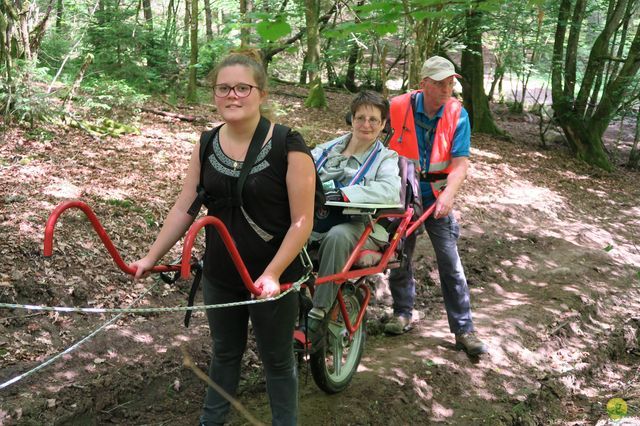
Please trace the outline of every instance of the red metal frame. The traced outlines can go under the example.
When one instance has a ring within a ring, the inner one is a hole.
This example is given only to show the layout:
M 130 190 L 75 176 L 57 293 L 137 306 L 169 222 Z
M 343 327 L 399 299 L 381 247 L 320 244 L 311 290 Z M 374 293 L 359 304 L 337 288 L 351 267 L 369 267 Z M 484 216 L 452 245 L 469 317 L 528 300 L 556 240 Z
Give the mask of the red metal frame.
M 394 254 L 401 238 L 412 234 L 432 213 L 435 207 L 435 203 L 423 213 L 416 221 L 412 222 L 413 208 L 401 213 L 383 213 L 366 226 L 365 230 L 358 241 L 344 267 L 339 273 L 317 278 L 315 282 L 318 285 L 332 282 L 338 285 L 348 280 L 382 272 L 386 269 L 391 258 Z M 224 244 L 246 287 L 252 294 L 259 295 L 261 291 L 252 280 L 231 236 L 223 222 L 215 216 L 205 216 L 194 222 L 189 229 L 186 235 L 180 265 L 158 265 L 153 267 L 151 272 L 161 272 L 180 271 L 182 278 L 188 278 L 191 270 L 191 252 L 197 235 L 204 226 L 211 225 L 220 235 Z M 44 248 L 44 256 L 49 257 L 53 254 L 53 235 L 57 221 L 61 214 L 68 209 L 75 208 L 82 210 L 85 214 L 116 264 L 123 272 L 134 275 L 136 271 L 125 263 L 93 211 L 86 203 L 77 200 L 63 202 L 55 208 L 48 219 L 45 227 Z M 359 269 L 351 270 L 356 261 L 368 237 L 373 230 L 373 225 L 383 218 L 392 218 L 401 221 L 398 226 L 380 260 L 376 266 Z M 365 293 L 365 298 L 353 325 L 348 315 L 341 290 L 338 291 L 338 300 L 340 309 L 351 338 L 361 325 L 367 307 L 371 296 L 369 286 L 361 286 Z M 292 284 L 281 284 L 281 290 L 287 290 Z
M 123 260 L 95 214 L 89 206 L 84 202 L 75 200 L 76 201 L 67 201 L 62 203 L 55 208 L 47 220 L 45 228 L 44 245 L 44 257 L 50 257 L 53 253 L 53 236 L 56 224 L 61 214 L 68 209 L 73 208 L 80 209 L 87 217 L 109 253 L 116 264 L 122 271 L 128 274 L 135 275 L 136 270 L 128 266 Z M 152 272 L 166 272 L 177 271 L 180 269 L 180 265 L 158 265 L 153 267 Z

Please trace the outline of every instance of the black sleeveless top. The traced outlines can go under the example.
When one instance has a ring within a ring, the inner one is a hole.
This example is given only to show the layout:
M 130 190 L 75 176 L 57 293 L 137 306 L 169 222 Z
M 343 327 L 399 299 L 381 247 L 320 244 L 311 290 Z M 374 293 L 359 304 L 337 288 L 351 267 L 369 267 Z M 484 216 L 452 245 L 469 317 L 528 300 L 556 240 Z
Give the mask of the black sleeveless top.
M 294 131 L 290 131 L 286 139 L 278 141 L 271 139 L 262 148 L 244 184 L 242 194 L 243 206 L 239 207 L 226 206 L 209 209 L 208 214 L 217 217 L 225 224 L 231 235 L 253 281 L 262 274 L 278 250 L 291 224 L 289 200 L 287 191 L 286 176 L 288 166 L 287 155 L 289 151 L 300 151 L 312 156 L 301 135 Z M 242 164 L 226 156 L 220 147 L 219 132 L 216 132 L 215 137 L 206 149 L 203 167 L 203 184 L 207 192 L 213 199 L 228 198 L 235 192 Z M 206 226 L 206 244 L 203 273 L 208 280 L 216 285 L 233 288 L 243 288 L 244 284 L 241 279 L 222 240 L 213 227 Z M 291 283 L 300 278 L 304 271 L 298 255 L 279 278 L 281 283 Z

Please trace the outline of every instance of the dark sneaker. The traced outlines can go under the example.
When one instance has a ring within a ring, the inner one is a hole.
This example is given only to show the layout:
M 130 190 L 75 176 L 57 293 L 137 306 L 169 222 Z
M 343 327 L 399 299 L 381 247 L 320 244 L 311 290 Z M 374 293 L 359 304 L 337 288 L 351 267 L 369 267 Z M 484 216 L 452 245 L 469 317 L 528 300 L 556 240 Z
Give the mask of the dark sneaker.
M 386 334 L 395 335 L 399 335 L 403 334 L 411 329 L 412 327 L 410 318 L 402 316 L 394 316 L 386 325 L 385 323 L 384 331 Z
M 313 308 L 309 313 L 307 320 L 307 338 L 311 343 L 311 352 L 315 352 L 323 346 L 325 339 L 328 322 L 328 316 L 320 308 Z
M 470 333 L 455 334 L 456 345 L 456 349 L 463 350 L 470 356 L 476 356 L 488 353 L 488 346 L 480 340 L 474 332 L 468 332 Z

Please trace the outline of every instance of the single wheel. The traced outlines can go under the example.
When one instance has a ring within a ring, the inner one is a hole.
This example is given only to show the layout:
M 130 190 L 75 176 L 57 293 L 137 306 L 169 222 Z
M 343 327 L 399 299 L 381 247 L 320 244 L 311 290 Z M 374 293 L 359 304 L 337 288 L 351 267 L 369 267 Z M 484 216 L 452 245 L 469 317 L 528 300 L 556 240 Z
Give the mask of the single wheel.
M 348 386 L 357 369 L 364 349 L 366 337 L 366 316 L 350 341 L 348 331 L 345 326 L 341 311 L 337 300 L 328 316 L 337 311 L 337 317 L 329 322 L 323 347 L 310 356 L 310 364 L 312 375 L 318 387 L 327 393 L 332 394 L 340 392 Z M 351 324 L 356 321 L 362 302 L 362 291 L 357 287 L 349 284 L 343 286 L 342 293 Z

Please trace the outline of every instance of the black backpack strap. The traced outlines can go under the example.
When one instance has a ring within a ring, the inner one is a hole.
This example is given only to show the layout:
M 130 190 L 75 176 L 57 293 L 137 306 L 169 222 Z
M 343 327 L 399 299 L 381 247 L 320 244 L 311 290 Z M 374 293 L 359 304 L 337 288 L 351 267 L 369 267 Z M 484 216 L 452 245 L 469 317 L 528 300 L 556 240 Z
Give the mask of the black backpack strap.
M 272 137 L 272 141 L 286 144 L 286 139 L 288 135 L 291 130 L 289 127 L 283 125 L 277 124 L 276 125 L 275 123 Z
M 219 201 L 225 204 L 231 204 L 237 206 L 242 206 L 242 189 L 245 181 L 257 158 L 270 127 L 270 122 L 262 116 L 255 131 L 250 144 L 238 179 L 235 197 L 229 200 L 212 200 L 206 192 L 203 185 L 205 154 L 207 146 L 210 144 L 220 127 L 208 132 L 203 132 L 200 139 L 200 181 L 197 188 L 197 196 L 187 212 L 193 216 L 197 215 L 202 205 L 211 205 Z M 193 306 L 196 294 L 201 282 L 203 266 L 199 265 L 196 269 L 196 273 L 188 297 L 188 306 Z M 184 321 L 185 328 L 189 326 L 192 311 L 186 311 Z
M 232 201 L 234 206 L 242 206 L 242 192 L 244 184 L 261 150 L 264 141 L 269 131 L 271 123 L 266 118 L 261 117 L 257 127 L 254 133 L 244 160 L 237 183 L 235 195 Z
M 200 176 L 198 185 L 196 189 L 196 197 L 189 208 L 187 213 L 192 216 L 196 216 L 200 210 L 203 204 L 207 205 L 213 201 L 209 197 L 204 188 L 203 182 L 204 174 L 204 165 L 206 160 L 205 155 L 207 148 L 212 141 L 222 125 L 220 125 L 213 129 L 202 133 L 200 139 L 200 148 L 199 152 L 200 166 Z

